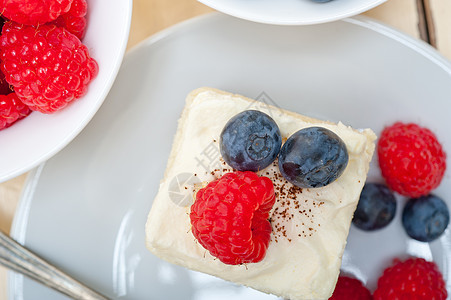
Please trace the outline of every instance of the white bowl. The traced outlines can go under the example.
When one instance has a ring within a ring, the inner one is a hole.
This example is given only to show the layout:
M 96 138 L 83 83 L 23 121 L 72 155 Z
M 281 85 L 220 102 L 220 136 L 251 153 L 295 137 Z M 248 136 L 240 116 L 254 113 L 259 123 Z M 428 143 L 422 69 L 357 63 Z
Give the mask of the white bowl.
M 92 57 L 98 62 L 99 68 L 98 76 L 90 83 L 87 94 L 59 112 L 49 115 L 33 112 L 26 118 L 14 124 L 10 127 L 0 131 L 0 183 L 28 171 L 55 154 L 68 144 L 89 122 L 103 102 L 109 91 L 119 70 L 126 48 L 130 26 L 132 7 L 132 0 L 111 1 L 107 0 L 88 0 L 88 25 L 86 35 L 82 42 L 89 48 Z
M 233 16 L 248 20 L 262 23 L 282 25 L 303 25 L 323 23 L 334 21 L 347 17 L 357 15 L 381 4 L 387 0 L 334 0 L 324 3 L 318 3 L 311 0 L 198 0 L 198 1 L 219 11 Z

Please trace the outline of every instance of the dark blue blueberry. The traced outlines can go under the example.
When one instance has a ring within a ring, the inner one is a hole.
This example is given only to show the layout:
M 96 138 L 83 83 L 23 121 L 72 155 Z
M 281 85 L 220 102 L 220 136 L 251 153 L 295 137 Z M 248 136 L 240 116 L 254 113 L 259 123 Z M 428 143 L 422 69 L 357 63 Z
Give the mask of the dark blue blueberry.
M 298 131 L 288 138 L 281 150 L 279 156 L 279 168 L 283 176 L 289 181 L 295 185 L 302 188 L 310 188 L 323 187 L 336 180 L 342 174 L 346 167 L 349 159 L 346 146 L 342 140 L 334 133 L 326 128 L 318 127 L 310 127 Z
M 429 195 L 408 200 L 408 201 L 403 210 L 402 221 L 404 227 L 408 235 L 413 239 L 424 242 L 429 242 L 435 240 L 444 232 L 448 225 L 449 221 L 449 211 L 445 202 L 437 196 Z
M 281 136 L 279 128 L 273 119 L 265 113 L 254 110 L 246 110 L 236 115 L 228 121 L 220 135 L 220 152 L 225 162 L 235 169 L 241 171 L 256 171 L 264 169 L 276 159 L 281 147 Z
M 394 218 L 396 211 L 396 200 L 392 192 L 384 184 L 370 183 L 366 183 L 362 190 L 358 204 L 352 221 L 354 225 L 363 230 L 369 231 L 382 228 L 388 225 Z

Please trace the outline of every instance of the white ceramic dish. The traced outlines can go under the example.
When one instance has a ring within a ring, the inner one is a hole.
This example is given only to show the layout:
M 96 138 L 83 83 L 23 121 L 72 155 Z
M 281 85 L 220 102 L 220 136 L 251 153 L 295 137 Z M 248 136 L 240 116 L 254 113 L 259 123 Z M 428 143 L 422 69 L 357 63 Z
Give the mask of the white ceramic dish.
M 183 23 L 150 38 L 127 55 L 114 85 L 106 101 L 90 124 L 71 144 L 32 173 L 29 178 L 14 221 L 12 236 L 64 270 L 114 299 L 271 299 L 275 298 L 161 261 L 148 252 L 144 245 L 144 223 L 164 172 L 178 118 L 188 91 L 201 86 L 210 86 L 275 103 L 281 107 L 316 117 L 345 122 L 357 128 L 370 127 L 377 132 L 395 120 L 414 121 L 432 129 L 450 152 L 451 144 L 447 114 L 451 111 L 451 65 L 430 47 L 371 20 L 356 18 L 316 26 L 284 27 L 247 22 L 221 14 L 213 14 Z M 399 215 L 386 229 L 373 233 L 364 233 L 352 227 L 342 269 L 352 273 L 372 287 L 380 273 L 393 257 L 411 254 L 434 259 L 443 271 L 450 289 L 450 232 L 431 244 L 418 243 L 408 239 L 400 224 Z M 59 295 L 19 275 L 10 274 L 9 299 L 65 299 Z M 448 170 L 442 184 L 436 192 L 450 203 L 451 178 Z M 373 162 L 370 178 L 380 180 L 378 169 Z
M 377 6 L 387 0 L 334 0 L 324 3 L 318 3 L 311 0 L 198 0 L 198 1 L 219 11 L 237 17 L 248 20 L 262 23 L 282 25 L 303 25 L 323 23 L 334 21 L 359 14 Z
M 88 25 L 86 35 L 83 41 L 87 46 L 92 56 L 99 63 L 99 74 L 89 85 L 87 94 L 59 112 L 49 115 L 34 112 L 26 118 L 5 129 L 0 131 L 0 179 L 0 183 L 28 171 L 52 156 L 64 147 L 86 126 L 103 102 L 113 83 L 121 64 L 127 44 L 131 20 L 132 0 L 113 1 L 105 0 L 88 0 Z

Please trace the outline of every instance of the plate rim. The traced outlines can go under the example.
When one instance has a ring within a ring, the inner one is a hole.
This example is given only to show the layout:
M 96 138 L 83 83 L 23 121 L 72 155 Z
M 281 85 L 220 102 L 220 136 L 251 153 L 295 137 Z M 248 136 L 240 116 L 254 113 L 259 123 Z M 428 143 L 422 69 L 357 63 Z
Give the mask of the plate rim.
M 423 41 L 408 35 L 392 27 L 381 22 L 366 16 L 355 16 L 337 21 L 352 24 L 369 29 L 402 44 L 423 56 L 433 63 L 438 66 L 451 76 L 451 61 L 444 57 L 439 51 Z M 41 173 L 45 167 L 46 163 L 45 161 L 38 166 L 31 170 L 28 174 L 17 205 L 10 232 L 10 236 L 22 244 L 24 243 L 28 224 L 28 216 L 32 203 L 35 190 L 40 178 Z M 124 60 L 129 59 L 137 53 L 140 49 L 150 47 L 162 40 L 177 33 L 181 29 L 207 22 L 211 19 L 219 18 L 227 15 L 219 12 L 210 13 L 191 18 L 171 26 L 148 37 L 130 49 L 125 53 Z M 9 270 L 7 272 L 7 299 L 11 300 L 15 299 L 11 292 L 23 288 L 22 284 L 24 276 Z M 264 24 L 267 26 L 274 26 L 269 24 Z
M 366 28 L 398 42 L 419 53 L 433 62 L 449 74 L 451 75 L 451 61 L 429 44 L 422 40 L 411 36 L 389 25 L 370 17 L 362 15 L 358 15 L 341 19 L 336 22 L 344 22 L 354 24 L 358 26 Z M 161 40 L 176 33 L 180 29 L 202 22 L 206 22 L 211 18 L 215 18 L 226 14 L 216 11 L 194 17 L 178 23 L 153 34 L 143 40 L 127 51 L 125 57 L 131 56 L 142 48 L 144 48 L 156 43 Z M 275 24 L 270 24 L 262 23 L 262 25 L 271 26 Z M 316 24 L 320 26 L 322 24 Z
M 340 13 L 332 17 L 327 17 L 319 18 L 312 20 L 280 20 L 268 18 L 260 17 L 250 17 L 243 13 L 239 10 L 219 8 L 221 7 L 211 0 L 199 0 L 197 1 L 213 9 L 232 16 L 246 20 L 264 24 L 279 25 L 287 26 L 308 25 L 318 24 L 332 22 L 341 20 L 345 18 L 352 17 L 369 10 L 382 4 L 388 0 L 377 0 L 367 5 L 363 6 L 358 9 Z

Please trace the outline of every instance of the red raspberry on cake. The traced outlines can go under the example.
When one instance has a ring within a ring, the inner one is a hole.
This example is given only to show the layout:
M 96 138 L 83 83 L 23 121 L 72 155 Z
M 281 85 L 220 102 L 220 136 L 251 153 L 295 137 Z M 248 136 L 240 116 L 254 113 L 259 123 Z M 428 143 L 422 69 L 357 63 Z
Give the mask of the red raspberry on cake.
M 24 118 L 30 114 L 31 110 L 24 104 L 20 101 L 14 92 L 12 92 L 7 95 L 0 95 L 0 130 L 4 129 L 10 126 L 17 121 Z
M 335 289 L 332 296 L 328 300 L 371 300 L 372 298 L 371 294 L 367 288 L 363 286 L 362 282 L 357 279 L 345 276 L 339 276 Z
M 34 25 L 43 24 L 54 20 L 59 16 L 69 11 L 71 5 L 73 0 L 0 0 L 0 10 L 4 17 L 15 22 L 28 25 Z
M 412 123 L 406 124 L 398 122 L 393 125 L 385 128 L 382 132 L 378 144 L 378 155 L 380 168 L 383 176 L 391 189 L 403 195 L 414 198 L 428 194 L 439 185 L 444 175 L 446 167 L 446 155 L 433 132 L 428 129 Z
M 403 261 L 395 259 L 392 266 L 386 269 L 378 281 L 378 286 L 373 295 L 375 300 L 415 299 L 418 300 L 445 300 L 447 297 L 447 292 L 444 280 L 436 264 L 425 260 L 421 258 L 417 258 L 413 257 Z
M 191 208 L 190 218 L 193 234 L 200 244 L 223 263 L 233 265 L 259 262 L 264 258 L 270 239 L 272 228 L 268 220 L 270 211 L 275 202 L 274 185 L 268 177 L 261 177 L 250 171 L 238 172 L 227 173 L 220 178 L 212 182 L 197 192 L 195 201 Z
M 61 109 L 71 102 L 85 94 L 89 83 L 98 74 L 98 64 L 90 55 L 86 46 L 82 44 L 78 38 L 63 28 L 52 25 L 44 25 L 37 27 L 22 25 L 7 21 L 4 26 L 0 38 L 0 49 L 1 69 L 5 75 L 7 80 L 13 87 L 20 100 L 34 110 L 44 113 L 52 113 Z
M 63 27 L 73 34 L 77 36 L 81 40 L 83 39 L 85 32 L 87 21 L 85 17 L 87 13 L 87 4 L 86 0 L 73 0 L 70 10 L 66 13 L 58 17 L 53 23 L 54 24 L 60 27 Z

